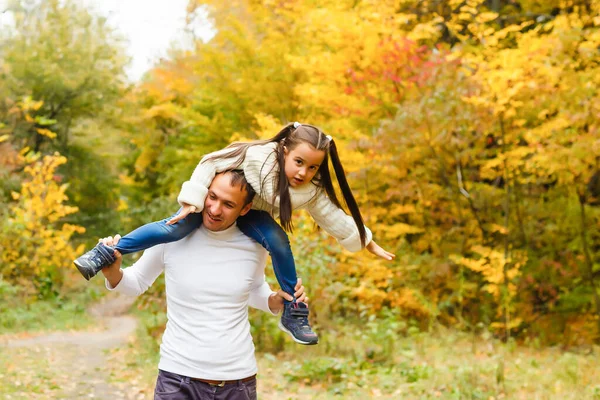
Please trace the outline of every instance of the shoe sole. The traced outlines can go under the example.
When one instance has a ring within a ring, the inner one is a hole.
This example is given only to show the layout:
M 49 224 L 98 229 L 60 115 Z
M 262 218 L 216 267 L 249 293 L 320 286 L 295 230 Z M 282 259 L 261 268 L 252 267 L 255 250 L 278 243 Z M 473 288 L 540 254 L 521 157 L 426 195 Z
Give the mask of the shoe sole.
M 279 320 L 278 325 L 279 329 L 284 332 L 291 336 L 292 339 L 296 342 L 300 344 L 307 345 L 314 345 L 318 344 L 318 338 L 316 341 L 312 342 L 308 342 L 297 339 L 287 328 L 285 328 L 281 322 L 281 320 Z
M 76 259 L 73 263 L 74 263 L 78 270 L 84 278 L 88 281 L 96 274 L 91 273 L 89 268 L 78 263 Z

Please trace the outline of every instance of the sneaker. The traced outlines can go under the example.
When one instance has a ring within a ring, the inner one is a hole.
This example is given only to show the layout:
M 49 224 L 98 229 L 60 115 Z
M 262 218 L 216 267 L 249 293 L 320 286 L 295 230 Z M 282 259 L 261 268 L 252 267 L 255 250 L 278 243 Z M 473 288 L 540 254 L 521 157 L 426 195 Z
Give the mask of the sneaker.
M 94 276 L 104 268 L 114 263 L 116 259 L 113 248 L 107 246 L 102 243 L 98 243 L 94 248 L 75 260 L 74 263 L 79 271 L 87 281 Z
M 312 330 L 308 321 L 309 310 L 307 304 L 301 302 L 285 303 L 283 313 L 278 325 L 281 330 L 289 334 L 295 342 L 306 345 L 314 345 L 318 343 L 318 337 Z

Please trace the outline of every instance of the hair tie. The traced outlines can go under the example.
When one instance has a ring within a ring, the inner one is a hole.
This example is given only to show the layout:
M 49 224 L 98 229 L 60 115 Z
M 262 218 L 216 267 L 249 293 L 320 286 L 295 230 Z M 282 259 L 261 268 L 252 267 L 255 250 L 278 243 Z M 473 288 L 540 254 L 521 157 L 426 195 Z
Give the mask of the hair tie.
M 326 135 L 326 138 L 330 141 L 334 140 L 333 139 L 331 135 Z
M 293 125 L 294 128 L 296 129 L 302 125 L 298 122 L 294 122 Z

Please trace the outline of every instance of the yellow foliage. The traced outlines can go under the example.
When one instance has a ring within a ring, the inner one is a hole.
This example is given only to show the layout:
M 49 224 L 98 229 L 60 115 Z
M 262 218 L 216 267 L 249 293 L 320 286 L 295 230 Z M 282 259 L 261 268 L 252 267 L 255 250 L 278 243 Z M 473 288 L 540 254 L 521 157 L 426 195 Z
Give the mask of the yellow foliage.
M 45 136 L 52 139 L 57 137 L 57 134 L 54 132 L 48 129 L 44 128 L 36 128 L 37 133 L 43 136 Z
M 421 233 L 424 232 L 424 229 L 419 227 L 403 223 L 396 223 L 388 226 L 384 233 L 387 239 L 397 239 L 402 236 L 409 234 Z
M 274 117 L 270 115 L 262 113 L 256 113 L 254 117 L 258 126 L 256 134 L 260 140 L 265 140 L 273 137 L 275 133 L 279 131 L 282 127 L 280 122 Z
M 70 268 L 71 261 L 83 251 L 82 247 L 74 249 L 69 241 L 75 233 L 82 233 L 86 230 L 80 226 L 59 222 L 63 217 L 77 212 L 77 208 L 64 204 L 68 199 L 65 193 L 67 185 L 57 183 L 55 179 L 56 169 L 68 160 L 56 153 L 45 157 L 24 168 L 30 179 L 22 184 L 20 193 L 13 192 L 12 196 L 17 202 L 9 208 L 8 219 L 3 222 L 3 233 L 0 237 L 0 248 L 2 248 L 0 272 L 4 279 L 28 281 L 37 276 L 50 276 L 57 285 L 62 282 L 64 268 Z
M 350 294 L 355 297 L 360 304 L 368 305 L 372 311 L 380 310 L 385 303 L 390 304 L 394 292 L 390 290 L 392 281 L 394 275 L 388 264 L 382 260 L 373 258 L 373 256 L 365 251 L 357 253 L 342 252 L 339 256 L 339 261 L 336 266 L 337 281 L 344 282 L 348 276 L 355 276 L 360 277 L 358 286 L 348 287 Z
M 441 35 L 441 31 L 438 27 L 440 21 L 434 20 L 419 24 L 407 35 L 408 39 L 415 41 L 422 41 L 435 42 Z
M 17 105 L 20 110 L 25 111 L 36 111 L 40 109 L 44 103 L 45 102 L 41 100 L 39 101 L 35 101 L 29 96 L 25 96 L 21 101 L 17 102 Z
M 411 204 L 401 205 L 403 204 L 398 204 L 393 206 L 389 212 L 389 217 L 392 218 L 396 217 L 400 215 L 408 214 L 412 214 L 416 212 L 415 207 L 415 206 Z
M 513 298 L 516 294 L 516 287 L 513 282 L 514 278 L 519 277 L 521 267 L 527 262 L 527 255 L 523 252 L 515 251 L 513 257 L 506 258 L 504 253 L 485 246 L 475 245 L 470 249 L 475 253 L 479 255 L 478 259 L 464 257 L 451 254 L 450 259 L 454 262 L 462 265 L 473 271 L 481 274 L 486 282 L 484 289 L 498 299 L 500 298 L 502 287 L 507 288 L 509 298 Z
M 394 291 L 391 295 L 391 307 L 400 309 L 403 315 L 417 317 L 426 317 L 430 315 L 429 311 L 420 299 L 414 290 L 407 288 L 401 288 L 400 290 Z
M 370 287 L 365 283 L 361 283 L 361 285 L 357 288 L 352 289 L 351 293 L 359 300 L 361 304 L 367 305 L 371 307 L 372 311 L 376 311 L 380 310 L 383 304 L 387 297 L 387 293 L 383 290 Z
M 143 117 L 147 119 L 161 118 L 167 120 L 171 119 L 174 120 L 180 120 L 176 107 L 171 103 L 165 103 L 156 105 L 145 111 Z
M 509 233 L 508 229 L 506 227 L 496 224 L 492 223 L 491 225 L 490 223 L 490 231 L 493 232 L 497 232 L 502 234 L 505 235 Z

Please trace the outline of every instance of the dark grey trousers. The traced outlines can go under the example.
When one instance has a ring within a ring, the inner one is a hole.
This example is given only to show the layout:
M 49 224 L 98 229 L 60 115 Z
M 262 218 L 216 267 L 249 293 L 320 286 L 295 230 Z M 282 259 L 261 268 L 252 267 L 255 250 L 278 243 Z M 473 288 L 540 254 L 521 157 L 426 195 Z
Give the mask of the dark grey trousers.
M 212 385 L 202 382 L 192 380 L 188 377 L 165 371 L 159 370 L 154 396 L 154 400 L 257 400 L 256 386 L 257 384 L 256 379 L 244 383 L 240 382 L 230 383 L 226 384 L 222 387 Z

